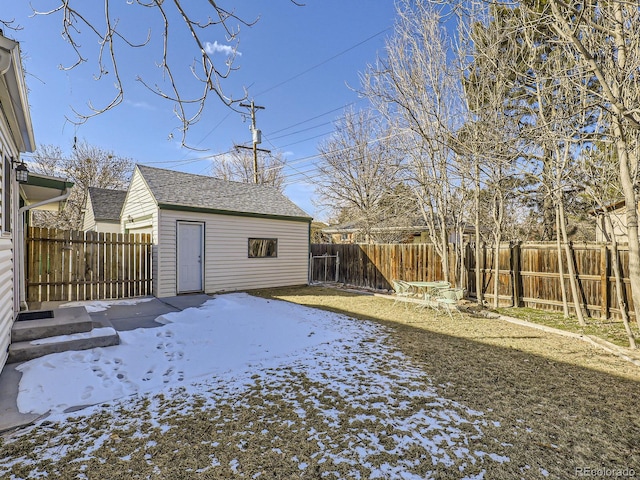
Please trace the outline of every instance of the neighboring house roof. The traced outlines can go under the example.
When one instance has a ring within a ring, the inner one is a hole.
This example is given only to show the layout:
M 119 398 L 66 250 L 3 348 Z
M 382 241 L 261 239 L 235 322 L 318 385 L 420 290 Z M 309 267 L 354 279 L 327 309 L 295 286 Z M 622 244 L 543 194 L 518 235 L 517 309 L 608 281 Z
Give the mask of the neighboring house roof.
M 427 227 L 425 226 L 413 226 L 410 225 L 406 226 L 393 226 L 373 227 L 369 230 L 374 233 L 393 232 L 426 231 Z M 331 234 L 354 233 L 361 232 L 363 228 L 351 225 L 347 226 L 334 226 L 322 229 L 323 233 Z
M 620 209 L 626 206 L 626 203 L 624 199 L 616 201 L 604 206 L 604 208 L 598 207 L 592 209 L 588 212 L 593 216 L 597 216 L 602 214 L 606 211 L 612 212 Z
M 332 234 L 355 233 L 361 232 L 363 229 L 362 225 L 355 222 L 347 222 L 342 224 L 330 226 L 322 229 L 322 233 Z M 397 226 L 372 227 L 370 231 L 374 233 L 391 232 L 419 232 L 428 231 L 428 227 L 425 225 L 415 225 Z M 465 234 L 475 233 L 475 228 L 471 225 L 465 224 L 464 231 Z
M 135 166 L 142 176 L 160 208 L 217 213 L 239 213 L 254 216 L 279 217 L 287 217 L 310 221 L 311 217 L 277 189 L 269 186 L 227 181 L 212 177 L 150 167 L 143 165 Z
M 106 189 L 94 187 L 90 187 L 88 191 L 91 201 L 91 205 L 93 209 L 94 217 L 96 221 L 111 221 L 120 222 L 120 216 L 127 192 L 122 190 Z

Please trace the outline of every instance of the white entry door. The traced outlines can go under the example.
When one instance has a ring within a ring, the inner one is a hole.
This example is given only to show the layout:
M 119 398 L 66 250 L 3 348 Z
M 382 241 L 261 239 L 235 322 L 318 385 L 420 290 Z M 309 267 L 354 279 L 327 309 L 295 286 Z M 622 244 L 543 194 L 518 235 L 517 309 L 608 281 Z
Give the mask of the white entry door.
M 203 291 L 203 271 L 204 249 L 204 225 L 201 223 L 185 222 L 177 222 L 177 293 L 199 292 Z

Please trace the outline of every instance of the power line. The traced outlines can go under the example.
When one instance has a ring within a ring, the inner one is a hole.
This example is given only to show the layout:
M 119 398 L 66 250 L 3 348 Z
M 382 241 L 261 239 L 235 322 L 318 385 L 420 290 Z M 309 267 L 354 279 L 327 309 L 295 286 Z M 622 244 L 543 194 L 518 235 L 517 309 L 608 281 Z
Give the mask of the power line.
M 302 76 L 319 67 L 335 59 L 352 50 L 391 29 L 391 26 L 384 29 L 350 47 L 315 65 L 307 69 L 302 72 L 291 77 L 277 84 L 262 91 L 254 96 L 259 96 L 264 94 L 281 86 Z

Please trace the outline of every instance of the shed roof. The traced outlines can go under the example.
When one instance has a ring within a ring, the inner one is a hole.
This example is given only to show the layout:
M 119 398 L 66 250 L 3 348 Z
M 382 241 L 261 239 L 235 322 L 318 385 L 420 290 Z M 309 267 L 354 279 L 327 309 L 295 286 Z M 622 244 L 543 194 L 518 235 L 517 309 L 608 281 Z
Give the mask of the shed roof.
M 227 181 L 208 176 L 180 172 L 141 165 L 135 166 L 141 174 L 160 208 L 208 212 L 213 213 L 241 214 L 253 216 L 276 217 L 288 217 L 306 221 L 310 221 L 311 217 L 277 189 L 269 186 Z
M 94 187 L 89 187 L 89 198 L 90 196 L 95 219 L 98 221 L 119 221 L 122 209 L 127 192 L 122 190 L 106 189 Z

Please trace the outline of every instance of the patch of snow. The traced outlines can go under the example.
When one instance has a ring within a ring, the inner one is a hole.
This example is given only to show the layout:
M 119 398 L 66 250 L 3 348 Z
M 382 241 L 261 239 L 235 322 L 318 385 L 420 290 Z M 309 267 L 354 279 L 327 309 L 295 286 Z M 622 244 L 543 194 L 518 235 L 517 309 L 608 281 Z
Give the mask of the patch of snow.
M 386 331 L 378 325 L 332 313 L 283 302 L 262 299 L 239 293 L 218 296 L 199 307 L 164 315 L 161 327 L 120 332 L 121 345 L 78 352 L 59 353 L 26 362 L 18 368 L 22 373 L 18 403 L 21 412 L 43 413 L 52 410 L 51 420 L 65 420 L 65 410 L 78 405 L 96 405 L 81 411 L 87 418 L 105 408 L 134 408 L 140 397 L 106 407 L 98 405 L 137 393 L 158 392 L 155 396 L 147 395 L 147 424 L 166 432 L 169 415 L 189 415 L 193 410 L 193 395 L 205 404 L 200 407 L 214 412 L 224 405 L 237 405 L 249 389 L 256 390 L 266 407 L 277 396 L 281 408 L 295 413 L 292 418 L 269 418 L 270 422 L 308 431 L 307 441 L 319 447 L 310 458 L 319 465 L 329 461 L 347 473 L 345 478 L 361 478 L 359 468 L 363 466 L 370 470 L 369 478 L 425 479 L 415 471 L 426 464 L 459 470 L 459 478 L 484 479 L 485 470 L 470 476 L 467 467 L 485 462 L 509 462 L 508 457 L 469 448 L 472 441 L 482 437 L 482 426 L 500 426 L 480 412 L 439 396 L 423 370 L 385 343 Z M 85 442 L 82 452 L 88 456 L 108 440 L 109 432 Z M 238 435 L 252 434 L 265 413 L 258 409 L 255 413 L 256 427 L 250 421 Z M 60 453 L 44 445 L 37 457 L 55 459 Z M 283 456 L 277 434 L 264 447 Z M 170 412 L 160 410 L 162 396 L 169 392 L 173 400 Z M 325 428 L 305 428 L 305 421 L 316 416 Z M 136 419 L 130 423 L 130 434 L 144 437 Z M 226 464 L 234 473 L 243 470 L 237 458 Z M 307 458 L 296 460 L 301 471 L 309 468 Z M 210 470 L 222 464 L 212 454 Z M 380 464 L 380 455 L 397 459 Z M 335 472 L 322 472 L 321 477 L 331 477 Z M 242 450 L 246 441 L 241 439 L 236 445 Z M 343 405 L 349 406 L 350 414 L 346 417 Z M 418 450 L 421 457 L 412 456 Z
M 137 298 L 97 301 L 76 301 L 67 303 L 60 305 L 60 308 L 83 306 L 89 313 L 93 313 L 107 310 L 109 308 L 114 305 L 120 306 L 121 305 L 134 305 L 147 302 L 152 301 L 154 297 L 141 297 Z

